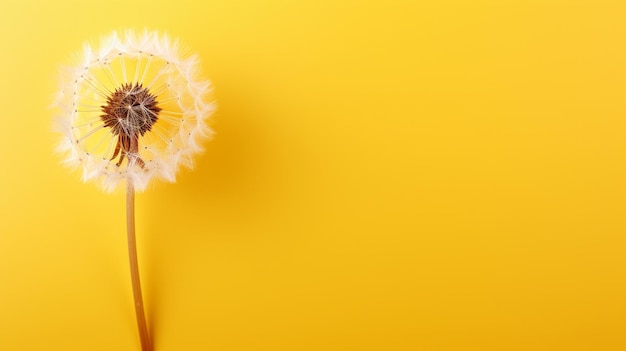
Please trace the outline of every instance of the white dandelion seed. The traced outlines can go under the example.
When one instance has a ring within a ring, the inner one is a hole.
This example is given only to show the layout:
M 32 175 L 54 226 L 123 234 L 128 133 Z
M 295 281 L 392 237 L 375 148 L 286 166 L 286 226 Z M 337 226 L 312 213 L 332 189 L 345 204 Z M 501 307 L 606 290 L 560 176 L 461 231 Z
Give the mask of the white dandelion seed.
M 76 67 L 67 68 L 62 77 L 62 87 L 55 102 L 60 111 L 57 120 L 57 126 L 63 137 L 57 149 L 64 154 L 64 163 L 75 168 L 82 168 L 82 181 L 96 180 L 109 192 L 125 181 L 138 191 L 144 190 L 153 178 L 173 182 L 180 166 L 193 167 L 192 156 L 201 151 L 200 142 L 213 134 L 207 123 L 215 108 L 210 81 L 199 78 L 199 62 L 197 56 L 186 56 L 180 49 L 178 42 L 156 32 L 145 31 L 138 35 L 128 31 L 120 34 L 114 31 L 110 36 L 101 39 L 97 47 L 84 44 L 81 61 Z

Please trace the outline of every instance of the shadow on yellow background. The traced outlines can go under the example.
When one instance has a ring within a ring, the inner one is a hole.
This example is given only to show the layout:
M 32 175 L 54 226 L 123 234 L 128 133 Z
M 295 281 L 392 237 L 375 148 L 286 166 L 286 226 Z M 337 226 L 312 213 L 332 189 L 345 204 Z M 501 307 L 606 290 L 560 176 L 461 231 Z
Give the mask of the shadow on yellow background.
M 107 195 L 60 166 L 54 148 L 50 105 L 59 69 L 86 40 L 123 28 L 157 28 L 179 38 L 202 57 L 203 73 L 215 83 L 219 109 L 212 123 L 217 133 L 192 171 L 181 171 L 176 184 L 158 184 L 137 197 L 137 225 L 140 261 L 149 323 L 159 350 L 626 350 L 626 245 L 625 228 L 626 133 L 624 94 L 626 51 L 625 5 L 618 1 L 362 1 L 108 2 L 99 5 L 75 1 L 10 1 L 0 3 L 0 109 L 0 350 L 138 350 L 126 252 L 123 193 Z

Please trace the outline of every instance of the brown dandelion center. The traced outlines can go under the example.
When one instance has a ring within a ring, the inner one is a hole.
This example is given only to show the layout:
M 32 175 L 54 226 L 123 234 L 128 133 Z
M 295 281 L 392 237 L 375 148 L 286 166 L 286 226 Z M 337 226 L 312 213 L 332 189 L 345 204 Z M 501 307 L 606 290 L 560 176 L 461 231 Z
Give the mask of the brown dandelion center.
M 111 95 L 107 97 L 107 104 L 101 107 L 103 114 L 100 116 L 105 126 L 111 128 L 111 132 L 118 137 L 116 148 L 111 159 L 112 160 L 119 156 L 118 167 L 128 155 L 129 162 L 136 161 L 143 167 L 144 163 L 138 155 L 138 138 L 150 130 L 157 120 L 161 108 L 157 106 L 156 96 L 152 95 L 148 89 L 137 83 L 127 83 L 118 88 Z

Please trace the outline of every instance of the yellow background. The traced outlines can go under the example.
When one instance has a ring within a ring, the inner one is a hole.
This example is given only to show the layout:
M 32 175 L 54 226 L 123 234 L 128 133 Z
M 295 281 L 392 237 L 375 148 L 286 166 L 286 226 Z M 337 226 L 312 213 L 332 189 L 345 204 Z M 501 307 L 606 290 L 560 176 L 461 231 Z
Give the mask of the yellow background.
M 0 350 L 139 350 L 127 264 L 123 193 L 107 195 L 62 167 L 53 152 L 52 111 L 48 108 L 57 87 L 58 70 L 85 41 L 121 28 L 159 28 L 179 38 L 201 56 L 203 72 L 214 81 L 220 109 L 213 123 L 217 134 L 193 170 L 180 173 L 177 184 L 159 184 L 137 198 L 137 226 L 144 293 L 156 350 L 626 350 L 626 68 L 626 5 L 620 0 L 440 1 L 105 1 L 5 1 L 0 2 Z

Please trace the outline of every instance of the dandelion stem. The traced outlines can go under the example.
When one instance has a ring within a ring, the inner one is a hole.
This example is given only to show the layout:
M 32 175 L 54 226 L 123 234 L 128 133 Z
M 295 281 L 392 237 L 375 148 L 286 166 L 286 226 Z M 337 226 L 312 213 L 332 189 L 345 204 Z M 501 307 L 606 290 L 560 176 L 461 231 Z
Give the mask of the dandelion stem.
M 151 341 L 146 322 L 141 289 L 138 265 L 135 231 L 135 217 L 134 213 L 135 193 L 134 188 L 131 182 L 128 182 L 127 189 L 126 205 L 127 225 L 128 246 L 132 285 L 135 306 L 136 316 L 140 336 L 142 351 L 151 351 L 153 350 Z

